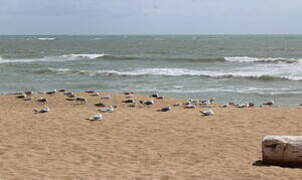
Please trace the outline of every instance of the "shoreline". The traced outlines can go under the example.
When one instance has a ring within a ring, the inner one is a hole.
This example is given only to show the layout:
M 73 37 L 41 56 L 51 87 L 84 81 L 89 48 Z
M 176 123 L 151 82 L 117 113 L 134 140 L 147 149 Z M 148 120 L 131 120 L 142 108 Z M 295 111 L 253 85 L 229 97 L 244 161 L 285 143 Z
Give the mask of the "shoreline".
M 134 99 L 139 103 L 134 107 L 128 107 L 129 104 L 121 103 L 126 99 L 126 95 L 119 93 L 100 92 L 101 96 L 94 96 L 90 93 L 81 92 L 74 94 L 87 99 L 87 103 L 82 103 L 66 100 L 66 96 L 62 93 L 50 94 L 33 94 L 31 102 L 16 98 L 16 95 L 0 95 L 0 135 L 2 167 L 0 171 L 0 176 L 4 178 L 51 178 L 67 179 L 74 178 L 127 179 L 268 179 L 282 177 L 292 179 L 301 177 L 299 169 L 274 166 L 264 166 L 257 164 L 261 159 L 261 139 L 267 135 L 300 135 L 302 126 L 300 122 L 302 115 L 302 107 L 265 107 L 237 108 L 232 106 L 225 108 L 220 107 L 221 104 L 214 104 L 211 108 L 215 112 L 215 116 L 202 116 L 199 111 L 210 109 L 205 107 L 198 107 L 194 109 L 187 109 L 181 106 L 176 107 L 172 105 L 187 100 L 171 98 L 156 99 L 154 105 L 143 105 L 137 101 L 154 99 L 140 94 L 134 94 Z M 99 121 L 86 121 L 90 116 L 96 114 L 100 108 L 94 105 L 100 102 L 117 106 L 114 112 L 102 113 L 103 119 Z M 33 108 L 43 108 L 46 104 L 50 108 L 50 112 L 34 114 Z M 157 110 L 168 105 L 173 106 L 170 112 L 158 112 Z M 40 97 L 46 97 L 48 100 L 47 104 L 35 101 Z M 100 100 L 102 96 L 112 97 Z

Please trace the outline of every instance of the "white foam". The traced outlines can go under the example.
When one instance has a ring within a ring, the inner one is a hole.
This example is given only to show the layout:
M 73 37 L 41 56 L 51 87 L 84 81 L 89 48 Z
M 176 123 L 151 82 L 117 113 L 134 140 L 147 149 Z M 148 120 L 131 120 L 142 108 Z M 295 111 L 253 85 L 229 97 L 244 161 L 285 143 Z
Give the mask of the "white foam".
M 55 37 L 49 38 L 48 38 L 44 37 L 46 38 L 36 38 L 39 40 L 55 40 L 56 38 Z
M 90 39 L 93 40 L 103 40 L 105 38 L 92 38 L 94 39 Z
M 105 56 L 107 54 L 65 54 L 67 55 L 55 56 L 49 56 L 41 58 L 36 58 L 26 59 L 28 58 L 22 59 L 5 59 L 0 57 L 0 64 L 3 63 L 24 63 L 41 62 L 59 62 L 70 61 L 74 61 L 86 59 L 95 59 L 100 58 Z
M 60 57 L 71 59 L 77 59 L 81 58 L 84 59 L 82 58 L 89 59 L 95 59 L 100 58 L 105 56 L 104 52 L 103 54 L 71 54 L 63 55 Z
M 275 73 L 259 72 L 247 72 L 243 71 L 239 72 L 231 72 L 209 71 L 202 71 L 185 69 L 171 68 L 162 68 L 144 69 L 129 71 L 104 70 L 84 70 L 62 69 L 58 69 L 50 68 L 47 70 L 41 72 L 45 72 L 66 73 L 73 73 L 86 74 L 92 76 L 99 74 L 102 75 L 109 75 L 132 76 L 148 76 L 152 75 L 157 76 L 200 76 L 212 78 L 238 78 L 261 79 L 265 80 L 274 79 L 284 79 L 297 81 L 302 80 L 302 76 L 294 75 L 280 75 Z
M 265 58 L 253 57 L 244 56 L 240 56 L 238 57 L 224 57 L 225 60 L 229 62 L 235 62 L 246 63 L 263 62 L 284 62 L 289 63 L 302 62 L 302 59 L 300 58 L 291 58 L 275 57 L 276 58 L 270 57 Z

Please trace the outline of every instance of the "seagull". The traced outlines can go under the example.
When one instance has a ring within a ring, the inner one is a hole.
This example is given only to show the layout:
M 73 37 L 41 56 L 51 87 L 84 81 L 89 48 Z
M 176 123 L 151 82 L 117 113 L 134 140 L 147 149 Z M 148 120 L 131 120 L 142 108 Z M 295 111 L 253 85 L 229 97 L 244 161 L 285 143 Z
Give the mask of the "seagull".
M 125 92 L 124 95 L 133 95 L 135 93 L 133 92 Z
M 243 103 L 241 104 L 237 104 L 236 107 L 238 108 L 242 108 L 249 107 L 249 104 Z
M 203 107 L 211 107 L 211 104 L 209 100 L 204 100 L 202 101 L 201 101 L 200 105 Z
M 183 104 L 181 103 L 175 103 L 177 104 L 172 105 L 176 107 L 177 106 L 181 106 Z
M 269 101 L 265 103 L 263 103 L 263 105 L 267 105 L 270 106 L 274 105 L 274 101 L 272 100 L 270 101 Z
M 28 95 L 32 95 L 34 93 L 31 91 L 26 91 L 25 94 Z
M 97 92 L 92 94 L 90 95 L 92 96 L 99 96 L 101 95 Z
M 75 100 L 76 102 L 87 103 L 87 99 L 82 97 L 77 97 Z
M 107 106 L 109 107 L 104 107 L 99 110 L 99 111 L 104 112 L 113 112 L 114 111 L 114 107 L 112 106 Z
M 161 97 L 158 95 L 160 94 L 156 92 L 157 93 L 155 93 L 150 96 L 156 98 Z
M 88 118 L 88 120 L 92 121 L 101 120 L 103 119 L 102 114 L 97 113 L 97 114 Z
M 252 102 L 249 102 L 248 105 L 250 107 L 254 107 L 256 105 Z
M 47 98 L 41 97 L 37 99 L 38 102 L 47 103 L 48 102 Z
M 75 94 L 72 92 L 64 92 L 64 96 L 65 95 L 69 97 L 75 97 Z
M 24 98 L 24 101 L 31 101 L 32 100 L 31 96 L 26 96 L 28 97 Z
M 105 95 L 107 96 L 102 96 L 101 99 L 110 99 L 112 97 L 109 95 Z
M 154 100 L 146 100 L 148 101 L 143 101 L 143 104 L 148 105 L 153 105 L 154 104 Z
M 105 107 L 105 104 L 100 102 L 100 103 L 93 104 L 96 106 L 101 107 Z
M 56 88 L 55 90 L 46 92 L 46 94 L 55 94 L 57 92 Z
M 166 106 L 168 107 L 164 107 L 159 110 L 162 112 L 166 112 L 171 110 L 172 109 L 171 106 Z
M 127 103 L 135 103 L 135 100 L 133 99 L 127 99 L 129 100 L 125 100 L 122 102 Z
M 211 109 L 208 110 L 200 111 L 204 116 L 211 116 L 215 114 L 213 110 Z
M 184 106 L 186 107 L 184 108 L 192 109 L 196 108 L 196 105 L 192 104 L 188 104 Z
M 24 93 L 23 93 L 19 95 L 18 94 L 17 98 L 27 98 L 27 95 Z
M 134 95 L 132 94 L 130 94 L 126 96 L 126 99 L 129 99 L 134 98 Z
M 95 93 L 95 91 L 91 90 L 88 90 L 84 92 L 88 93 Z
M 213 103 L 216 99 L 217 98 L 213 97 L 209 99 L 210 103 Z
M 34 109 L 34 112 L 37 113 L 45 113 L 50 111 L 49 107 L 45 106 L 45 108 L 38 110 L 39 109 Z
M 220 106 L 223 108 L 225 108 L 229 107 L 229 104 L 227 103 Z

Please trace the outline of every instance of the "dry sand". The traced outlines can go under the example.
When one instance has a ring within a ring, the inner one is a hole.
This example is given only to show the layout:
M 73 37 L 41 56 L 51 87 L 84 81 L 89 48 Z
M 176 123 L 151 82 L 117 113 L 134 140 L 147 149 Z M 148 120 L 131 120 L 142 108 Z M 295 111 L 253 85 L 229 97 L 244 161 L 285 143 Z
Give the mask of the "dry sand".
M 186 179 L 190 180 L 201 179 L 302 179 L 302 172 L 301 168 L 294 168 L 274 166 L 265 166 L 258 162 L 261 158 L 261 141 L 264 135 L 301 135 L 302 125 L 302 108 L 296 107 L 280 107 L 246 108 L 240 109 L 233 107 L 221 108 L 216 105 L 213 109 L 217 115 L 209 117 L 204 117 L 198 112 L 207 108 L 187 109 L 180 107 L 173 107 L 170 112 L 156 112 L 157 109 L 166 105 L 186 101 L 174 99 L 157 100 L 155 105 L 148 107 L 141 105 L 130 107 L 120 102 L 126 98 L 124 94 L 100 93 L 104 95 L 112 94 L 112 98 L 101 102 L 119 106 L 114 113 L 102 113 L 104 118 L 102 121 L 89 121 L 85 119 L 97 113 L 98 107 L 93 105 L 101 101 L 99 97 L 93 97 L 86 93 L 80 93 L 80 96 L 88 98 L 88 104 L 78 105 L 74 102 L 66 101 L 64 94 L 48 95 L 34 95 L 33 99 L 43 96 L 49 99 L 50 112 L 42 114 L 34 114 L 33 108 L 43 107 L 40 102 L 17 99 L 15 95 L 0 95 L 0 179 L 156 179 Z M 151 98 L 141 95 L 135 95 L 135 99 L 139 100 Z

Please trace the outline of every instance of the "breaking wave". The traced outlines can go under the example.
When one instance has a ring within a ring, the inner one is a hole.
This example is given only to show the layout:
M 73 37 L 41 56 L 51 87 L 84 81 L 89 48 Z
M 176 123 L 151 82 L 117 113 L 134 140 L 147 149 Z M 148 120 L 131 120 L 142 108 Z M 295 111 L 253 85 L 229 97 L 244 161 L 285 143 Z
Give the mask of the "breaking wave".
M 62 62 L 66 61 L 87 60 L 99 60 L 97 59 L 104 60 L 154 60 L 179 61 L 212 62 L 218 62 L 241 63 L 298 63 L 302 62 L 302 58 L 284 58 L 280 57 L 276 58 L 268 57 L 268 58 L 246 57 L 248 56 L 236 57 L 224 57 L 210 58 L 188 57 L 184 57 L 164 55 L 145 54 L 135 55 L 119 55 L 100 53 L 101 54 L 93 53 L 95 54 L 87 53 L 81 54 L 68 54 L 53 56 L 46 56 L 42 58 L 36 57 L 38 58 L 33 58 L 29 59 L 23 58 L 18 59 L 10 58 L 0 58 L 0 63 L 17 63 L 24 62 L 22 63 L 39 62 L 56 62 L 60 61 Z
M 67 55 L 55 56 L 49 56 L 41 58 L 29 58 L 31 59 L 24 58 L 16 59 L 2 58 L 0 55 L 0 64 L 3 63 L 24 63 L 43 62 L 61 62 L 70 61 L 85 60 L 89 60 L 98 59 L 103 57 L 107 55 L 105 54 L 65 54 Z
M 62 57 L 64 59 L 74 60 L 79 59 L 96 59 L 101 58 L 107 55 L 105 54 L 69 54 L 60 56 L 58 57 Z
M 302 58 L 291 58 L 275 57 L 277 58 L 270 57 L 264 58 L 250 57 L 246 56 L 243 56 L 239 57 L 224 57 L 225 61 L 232 62 L 249 63 L 255 63 L 259 62 L 266 63 L 293 63 L 302 62 Z
M 55 40 L 57 38 L 53 37 L 51 38 L 36 38 L 39 40 Z
M 108 76 L 196 76 L 208 78 L 221 79 L 240 79 L 260 80 L 264 81 L 283 80 L 299 81 L 302 80 L 302 77 L 292 76 L 272 75 L 266 74 L 246 72 L 237 72 L 231 73 L 227 72 L 207 71 L 202 71 L 186 69 L 168 68 L 154 68 L 144 69 L 129 71 L 103 70 L 77 70 L 65 68 L 47 68 L 49 69 L 36 70 L 35 73 L 43 74 L 44 73 L 67 74 L 83 74 L 91 76 L 99 75 Z

